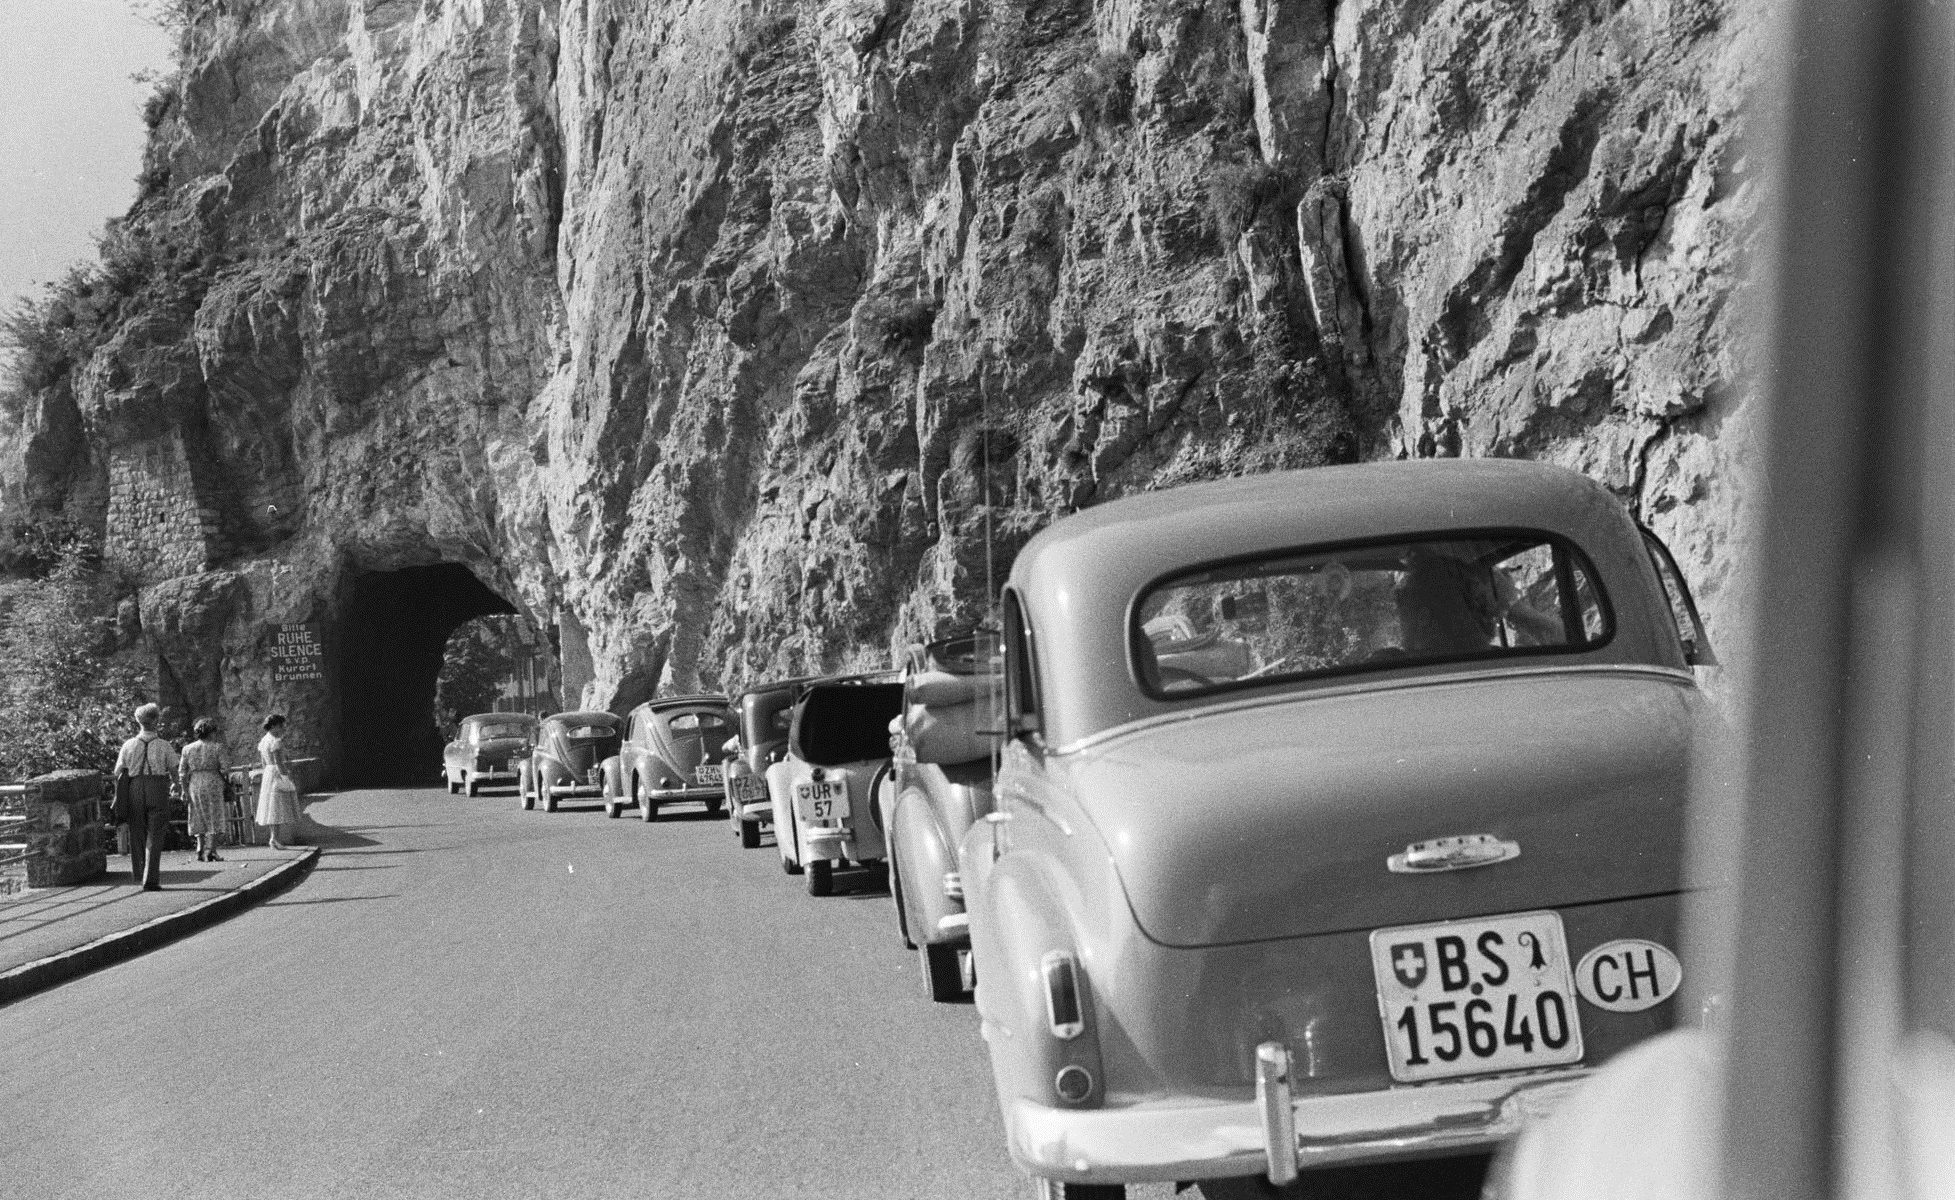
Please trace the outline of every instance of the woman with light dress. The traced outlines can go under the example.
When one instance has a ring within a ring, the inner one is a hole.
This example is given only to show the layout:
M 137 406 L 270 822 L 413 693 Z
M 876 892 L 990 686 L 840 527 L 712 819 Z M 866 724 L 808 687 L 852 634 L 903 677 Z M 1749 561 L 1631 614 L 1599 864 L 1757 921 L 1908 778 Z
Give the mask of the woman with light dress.
M 228 822 L 225 782 L 222 760 L 223 748 L 217 737 L 217 724 L 205 717 L 194 724 L 193 731 L 196 739 L 181 751 L 179 766 L 180 793 L 187 798 L 188 832 L 196 838 L 198 861 L 223 861 L 217 852 L 217 840 Z
M 274 712 L 262 722 L 265 733 L 257 747 L 264 770 L 255 817 L 256 823 L 270 831 L 270 846 L 275 849 L 287 849 L 288 828 L 299 820 L 297 784 L 289 772 L 289 762 L 281 744 L 287 718 Z

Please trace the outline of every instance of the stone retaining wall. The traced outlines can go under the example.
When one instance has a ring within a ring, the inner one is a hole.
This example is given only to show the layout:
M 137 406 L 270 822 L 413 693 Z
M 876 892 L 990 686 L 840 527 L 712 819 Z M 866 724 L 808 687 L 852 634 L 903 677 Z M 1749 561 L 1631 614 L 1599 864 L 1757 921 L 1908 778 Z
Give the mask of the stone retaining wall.
M 69 770 L 42 776 L 28 782 L 23 804 L 27 818 L 24 829 L 27 846 L 27 886 L 32 887 L 62 886 L 90 880 L 106 871 L 107 834 L 103 819 L 104 776 L 91 770 Z

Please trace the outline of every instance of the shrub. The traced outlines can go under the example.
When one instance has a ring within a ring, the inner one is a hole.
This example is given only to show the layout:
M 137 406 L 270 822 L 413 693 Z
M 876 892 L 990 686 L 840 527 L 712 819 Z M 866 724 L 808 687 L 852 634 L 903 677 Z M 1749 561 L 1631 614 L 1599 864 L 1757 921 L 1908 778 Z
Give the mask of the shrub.
M 1210 215 L 1226 247 L 1232 247 L 1241 234 L 1251 226 L 1263 209 L 1283 201 L 1291 186 L 1288 176 L 1276 167 L 1260 161 L 1243 163 L 1230 163 L 1219 166 L 1210 175 L 1208 186 Z
M 904 298 L 882 296 L 865 303 L 861 313 L 861 326 L 864 331 L 864 340 L 887 353 L 912 352 L 920 350 L 930 340 L 938 310 L 936 306 L 919 297 Z
M 521 618 L 503 615 L 477 618 L 458 627 L 448 638 L 436 684 L 436 720 L 443 730 L 451 729 L 470 714 L 495 711 L 505 683 L 514 681 L 523 653 L 515 623 Z
M 0 586 L 0 708 L 0 778 L 15 780 L 65 768 L 112 770 L 117 749 L 133 729 L 129 715 L 145 696 L 141 671 L 114 656 L 116 623 L 114 599 L 104 579 L 78 554 L 68 554 L 42 579 L 17 580 Z

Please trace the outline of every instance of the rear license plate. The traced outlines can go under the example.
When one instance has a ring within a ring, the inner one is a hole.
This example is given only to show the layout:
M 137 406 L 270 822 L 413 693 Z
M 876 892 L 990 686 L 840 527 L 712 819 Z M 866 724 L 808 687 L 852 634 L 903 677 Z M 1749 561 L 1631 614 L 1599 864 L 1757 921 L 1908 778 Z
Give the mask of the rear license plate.
M 795 802 L 797 817 L 812 824 L 836 825 L 850 813 L 848 792 L 845 782 L 830 780 L 797 784 L 795 788 Z
M 719 764 L 702 764 L 695 768 L 695 782 L 700 785 L 721 786 L 723 781 L 723 767 Z
M 750 803 L 766 799 L 767 795 L 765 781 L 758 777 L 749 775 L 739 775 L 732 778 L 732 787 L 734 799 L 740 803 Z
M 1400 1082 L 1419 1082 L 1448 1077 L 1532 1069 L 1580 1062 L 1584 1051 L 1562 920 L 1555 912 L 1534 912 L 1378 930 L 1370 934 L 1370 950 L 1391 1075 Z

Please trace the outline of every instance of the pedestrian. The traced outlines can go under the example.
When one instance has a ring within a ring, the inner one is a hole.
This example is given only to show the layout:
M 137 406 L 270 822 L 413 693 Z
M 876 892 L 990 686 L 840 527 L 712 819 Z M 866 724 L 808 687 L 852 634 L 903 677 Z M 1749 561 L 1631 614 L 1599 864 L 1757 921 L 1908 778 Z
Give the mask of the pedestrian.
M 179 777 L 180 791 L 187 799 L 189 832 L 197 839 L 197 861 L 223 861 L 217 852 L 217 839 L 227 823 L 225 776 L 222 763 L 223 747 L 217 739 L 217 723 L 208 718 L 198 719 L 193 728 L 195 740 L 182 750 Z
M 257 747 L 263 768 L 263 776 L 255 817 L 256 823 L 269 829 L 271 848 L 286 849 L 289 838 L 289 827 L 299 820 L 297 784 L 289 772 L 289 761 L 281 744 L 287 720 L 282 714 L 272 713 L 263 722 L 264 734 Z
M 146 890 L 160 890 L 161 856 L 167 835 L 171 798 L 170 784 L 179 767 L 179 756 L 174 746 L 157 733 L 161 712 L 155 703 L 144 703 L 133 712 L 139 731 L 122 745 L 114 768 L 119 779 L 126 776 L 129 804 L 127 821 L 130 833 L 131 875 Z

